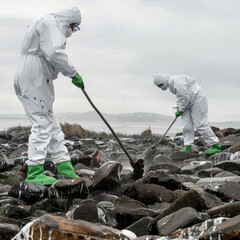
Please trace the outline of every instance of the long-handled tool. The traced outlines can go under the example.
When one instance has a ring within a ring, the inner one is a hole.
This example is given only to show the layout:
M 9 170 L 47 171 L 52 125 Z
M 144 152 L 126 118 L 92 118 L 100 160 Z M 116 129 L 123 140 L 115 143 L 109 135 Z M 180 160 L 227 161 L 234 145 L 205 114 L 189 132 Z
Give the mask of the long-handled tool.
M 179 117 L 175 117 L 175 119 L 174 120 L 166 131 L 162 136 L 158 142 L 154 145 L 155 148 L 159 145 L 166 135 L 177 119 Z
M 85 90 L 81 88 L 84 94 L 89 102 L 101 118 L 102 119 L 118 142 L 120 146 L 127 156 L 129 158 L 130 162 L 131 165 L 134 171 L 133 172 L 134 177 L 132 178 L 137 179 L 141 177 L 142 177 L 144 165 L 142 160 L 134 162 L 134 161 L 129 154 L 116 134 L 112 128 L 101 113 L 93 103 L 88 95 Z
M 152 151 L 156 149 L 158 145 L 159 145 L 166 135 L 170 129 L 177 119 L 179 117 L 175 117 L 174 121 L 173 121 L 166 131 L 162 136 L 159 141 L 155 144 L 151 146 L 145 151 L 145 155 L 143 156 L 141 157 L 143 158 L 138 159 L 138 161 L 143 160 L 141 161 L 147 160 L 147 157 L 149 153 L 150 155 Z

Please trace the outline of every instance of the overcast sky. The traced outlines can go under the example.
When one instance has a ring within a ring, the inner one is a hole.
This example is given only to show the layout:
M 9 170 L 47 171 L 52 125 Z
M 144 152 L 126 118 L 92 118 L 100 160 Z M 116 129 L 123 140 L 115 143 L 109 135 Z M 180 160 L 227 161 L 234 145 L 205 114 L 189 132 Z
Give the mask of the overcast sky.
M 28 25 L 30 25 L 39 17 L 50 12 L 54 12 L 70 6 L 78 6 L 82 14 L 81 30 L 74 34 L 67 42 L 67 51 L 71 62 L 82 76 L 84 80 L 86 91 L 101 112 L 108 113 L 151 112 L 168 115 L 174 115 L 175 96 L 168 91 L 163 92 L 153 84 L 152 75 L 158 72 L 173 74 L 190 74 L 205 90 L 208 98 L 209 106 L 209 121 L 240 121 L 240 0 L 234 0 L 103 0 L 8 0 L 0 2 L 0 27 L 1 31 L 0 46 L 0 114 L 15 113 L 24 113 L 23 108 L 16 96 L 13 87 L 13 76 L 22 41 Z M 56 98 L 54 105 L 55 112 L 83 112 L 92 110 L 81 91 L 72 84 L 70 79 L 59 74 L 59 78 L 54 82 Z

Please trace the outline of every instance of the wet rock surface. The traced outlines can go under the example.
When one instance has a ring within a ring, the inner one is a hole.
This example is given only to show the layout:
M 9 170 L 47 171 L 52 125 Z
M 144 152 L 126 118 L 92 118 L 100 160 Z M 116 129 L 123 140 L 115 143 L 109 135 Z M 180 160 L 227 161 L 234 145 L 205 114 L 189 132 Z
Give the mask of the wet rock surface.
M 25 163 L 27 159 L 27 148 L 28 132 L 0 133 L 0 239 L 7 240 L 32 239 L 150 239 L 166 240 L 171 239 L 240 239 L 240 129 L 216 129 L 214 130 L 219 137 L 223 152 L 208 156 L 203 153 L 207 146 L 200 137 L 195 137 L 194 154 L 178 152 L 183 146 L 182 137 L 179 133 L 175 138 L 166 137 L 159 146 L 153 149 L 154 144 L 159 140 L 160 136 L 153 136 L 149 130 L 138 136 L 122 138 L 122 142 L 131 155 L 140 166 L 144 160 L 144 171 L 141 177 L 141 167 L 134 172 L 127 157 L 115 140 L 106 134 L 89 136 L 74 134 L 66 136 L 66 145 L 70 153 L 72 163 L 79 178 L 70 179 L 58 174 L 48 155 L 44 164 L 45 174 L 57 178 L 57 182 L 50 186 L 43 186 L 35 183 L 25 182 L 27 167 Z

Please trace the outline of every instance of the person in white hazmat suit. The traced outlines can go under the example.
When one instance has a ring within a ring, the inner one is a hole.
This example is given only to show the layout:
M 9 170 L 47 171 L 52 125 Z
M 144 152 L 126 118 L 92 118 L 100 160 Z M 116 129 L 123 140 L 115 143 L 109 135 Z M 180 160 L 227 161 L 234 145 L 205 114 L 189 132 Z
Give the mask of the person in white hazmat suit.
M 184 149 L 180 150 L 183 152 L 191 152 L 191 145 L 194 141 L 194 128 L 195 128 L 207 144 L 212 147 L 204 151 L 205 153 L 211 155 L 221 151 L 221 149 L 218 138 L 216 136 L 213 132 L 208 122 L 208 103 L 204 91 L 196 82 L 193 78 L 187 75 L 176 75 L 170 76 L 169 74 L 157 73 L 154 77 L 154 84 L 160 88 L 164 91 L 169 88 L 170 92 L 176 95 L 177 99 L 177 110 L 175 114 L 177 117 L 181 116 L 182 118 L 183 129 Z
M 28 156 L 27 164 L 28 170 L 26 181 L 30 182 L 34 182 L 45 185 L 53 184 L 57 179 L 44 175 L 44 164 L 47 152 L 51 153 L 52 162 L 55 164 L 59 174 L 65 175 L 74 178 L 78 177 L 75 173 L 72 165 L 70 161 L 70 157 L 67 149 L 64 145 L 64 135 L 58 122 L 53 113 L 54 91 L 53 80 L 57 78 L 59 72 L 72 79 L 72 83 L 78 87 L 84 88 L 83 80 L 74 67 L 68 60 L 68 56 L 65 50 L 66 44 L 66 38 L 70 37 L 72 33 L 77 31 L 81 22 L 81 15 L 80 10 L 76 7 L 70 7 L 55 13 L 48 14 L 35 21 L 33 25 L 27 30 L 21 49 L 21 55 L 16 68 L 14 79 L 14 86 L 16 94 L 23 106 L 26 114 L 32 125 L 31 132 L 29 137 Z

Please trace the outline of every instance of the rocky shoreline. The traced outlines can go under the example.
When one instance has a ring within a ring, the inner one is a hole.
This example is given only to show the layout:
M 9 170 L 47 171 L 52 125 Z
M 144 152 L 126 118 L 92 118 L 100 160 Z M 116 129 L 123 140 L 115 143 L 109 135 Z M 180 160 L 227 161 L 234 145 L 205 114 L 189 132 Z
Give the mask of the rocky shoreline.
M 182 147 L 183 143 L 181 134 L 177 134 L 174 138 L 166 137 L 156 149 L 151 147 L 159 140 L 159 136 L 152 136 L 151 131 L 147 130 L 139 136 L 122 138 L 123 144 L 134 159 L 144 159 L 144 176 L 138 179 L 133 179 L 133 172 L 128 159 L 115 140 L 105 135 L 88 137 L 79 133 L 66 136 L 66 145 L 70 153 L 72 163 L 79 178 L 73 180 L 57 174 L 56 169 L 48 156 L 44 166 L 45 174 L 56 177 L 58 181 L 51 186 L 43 186 L 38 184 L 24 182 L 27 171 L 26 161 L 27 157 L 27 143 L 29 131 L 25 130 L 0 133 L 0 240 L 17 239 L 59 239 L 63 240 L 78 239 L 156 239 L 160 240 L 175 239 L 197 239 L 201 240 L 210 239 L 215 240 L 240 239 L 240 129 L 220 129 L 211 127 L 219 138 L 223 152 L 207 157 L 203 152 L 207 147 L 196 132 L 195 142 L 192 154 L 179 152 Z

